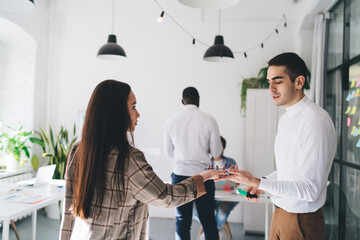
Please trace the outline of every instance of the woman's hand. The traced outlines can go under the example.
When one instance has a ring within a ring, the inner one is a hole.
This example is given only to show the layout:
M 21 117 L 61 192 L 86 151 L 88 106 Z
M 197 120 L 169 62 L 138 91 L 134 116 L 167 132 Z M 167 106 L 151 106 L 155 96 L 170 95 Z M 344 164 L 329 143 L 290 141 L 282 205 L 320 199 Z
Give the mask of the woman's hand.
M 226 170 L 207 170 L 199 174 L 204 178 L 204 182 L 208 180 L 215 180 L 215 181 L 219 179 L 225 175 L 226 175 Z

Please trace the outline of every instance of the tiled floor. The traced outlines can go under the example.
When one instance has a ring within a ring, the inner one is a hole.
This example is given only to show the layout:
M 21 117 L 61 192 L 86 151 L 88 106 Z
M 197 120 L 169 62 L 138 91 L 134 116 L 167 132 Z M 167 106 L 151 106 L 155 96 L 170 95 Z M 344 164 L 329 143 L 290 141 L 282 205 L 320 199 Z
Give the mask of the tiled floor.
M 170 219 L 150 218 L 150 240 L 171 240 L 175 239 L 175 219 Z M 37 216 L 37 234 L 36 240 L 54 240 L 58 239 L 59 230 L 60 224 L 60 220 L 52 220 L 46 217 L 45 211 L 39 210 Z M 265 235 L 244 235 L 243 227 L 242 224 L 234 224 L 230 223 L 230 227 L 233 235 L 233 240 L 263 240 Z M 20 238 L 22 240 L 31 240 L 31 216 L 16 222 L 16 226 L 19 232 Z M 196 240 L 200 226 L 198 222 L 194 220 L 191 232 L 191 239 Z M 10 240 L 16 240 L 14 232 L 10 229 Z M 2 240 L 2 236 L 0 233 L 0 240 Z M 2 234 L 2 228 L 0 228 L 1 232 Z

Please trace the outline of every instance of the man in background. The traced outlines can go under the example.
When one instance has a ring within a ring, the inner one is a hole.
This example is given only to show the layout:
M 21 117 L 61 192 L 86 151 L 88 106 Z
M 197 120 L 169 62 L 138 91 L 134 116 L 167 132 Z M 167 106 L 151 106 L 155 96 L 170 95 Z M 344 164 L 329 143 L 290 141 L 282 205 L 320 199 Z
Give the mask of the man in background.
M 226 221 L 231 211 L 239 202 L 220 201 L 216 201 L 216 212 L 215 216 L 216 222 L 218 227 L 221 227 Z M 216 158 L 213 158 L 212 161 L 214 168 L 218 167 L 221 170 L 224 166 L 227 170 L 228 169 L 232 166 L 233 166 L 237 165 L 234 159 L 227 157 L 223 155 L 226 145 L 226 141 L 221 135 L 221 141 L 223 149 L 222 153 L 221 153 L 220 157 Z M 224 186 L 229 183 L 225 183 L 225 185 L 221 183 L 222 181 L 218 182 L 214 184 L 220 184 Z M 230 187 L 234 187 L 232 186 L 229 184 Z
M 183 89 L 182 100 L 184 107 L 181 111 L 170 117 L 165 126 L 165 154 L 170 157 L 174 158 L 174 166 L 172 176 L 172 185 L 180 182 L 192 175 L 202 173 L 211 163 L 211 156 L 216 157 L 220 156 L 222 151 L 220 140 L 219 129 L 216 120 L 210 115 L 199 110 L 199 94 L 196 88 L 192 87 Z M 190 231 L 192 222 L 193 210 L 193 203 L 195 203 L 204 232 L 206 240 L 218 240 L 219 236 L 214 214 L 215 204 L 215 186 L 213 181 L 205 181 L 206 194 L 194 201 L 177 208 L 176 223 L 176 235 L 177 239 L 186 240 L 190 239 Z

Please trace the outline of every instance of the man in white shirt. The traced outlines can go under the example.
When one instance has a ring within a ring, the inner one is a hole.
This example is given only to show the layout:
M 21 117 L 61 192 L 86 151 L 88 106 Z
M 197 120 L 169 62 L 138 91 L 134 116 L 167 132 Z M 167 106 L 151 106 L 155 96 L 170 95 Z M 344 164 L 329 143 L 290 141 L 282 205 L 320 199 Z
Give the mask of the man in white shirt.
M 172 176 L 172 184 L 178 183 L 192 175 L 202 173 L 211 163 L 211 156 L 216 157 L 220 156 L 222 152 L 222 148 L 220 140 L 219 129 L 216 120 L 211 116 L 199 110 L 199 94 L 196 88 L 192 87 L 188 87 L 183 90 L 183 95 L 182 102 L 185 106 L 181 111 L 170 117 L 165 126 L 165 154 L 170 157 L 175 158 Z M 190 239 L 190 231 L 192 222 L 193 208 L 193 202 L 195 202 L 199 217 L 201 223 L 207 240 L 218 240 L 219 236 L 214 214 L 215 204 L 215 188 L 213 180 L 205 182 L 206 194 L 194 201 L 177 208 L 176 223 L 176 239 Z
M 250 172 L 241 170 L 230 171 L 235 175 L 224 177 L 227 179 L 231 177 L 234 181 L 248 185 L 247 191 L 258 195 L 265 191 L 271 194 L 271 199 L 275 206 L 275 210 L 272 219 L 269 239 L 317 239 L 325 239 L 325 227 L 324 218 L 321 208 L 325 202 L 328 177 L 336 150 L 336 138 L 334 126 L 328 113 L 305 96 L 303 90 L 306 79 L 306 66 L 303 60 L 294 53 L 283 53 L 274 57 L 268 62 L 269 68 L 267 74 L 267 79 L 269 83 L 269 88 L 275 105 L 285 107 L 286 111 L 280 118 L 274 147 L 277 170 L 267 176 L 260 179 L 253 176 Z

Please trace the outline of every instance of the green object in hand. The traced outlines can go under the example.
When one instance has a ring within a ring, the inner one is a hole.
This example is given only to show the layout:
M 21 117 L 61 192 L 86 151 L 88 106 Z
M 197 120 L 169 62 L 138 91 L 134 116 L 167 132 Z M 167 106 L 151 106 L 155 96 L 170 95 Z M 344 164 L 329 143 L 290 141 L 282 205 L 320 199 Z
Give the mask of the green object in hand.
M 237 190 L 236 192 L 240 195 L 251 198 L 257 198 L 259 197 L 255 194 L 251 194 L 248 192 L 244 190 L 237 189 Z

